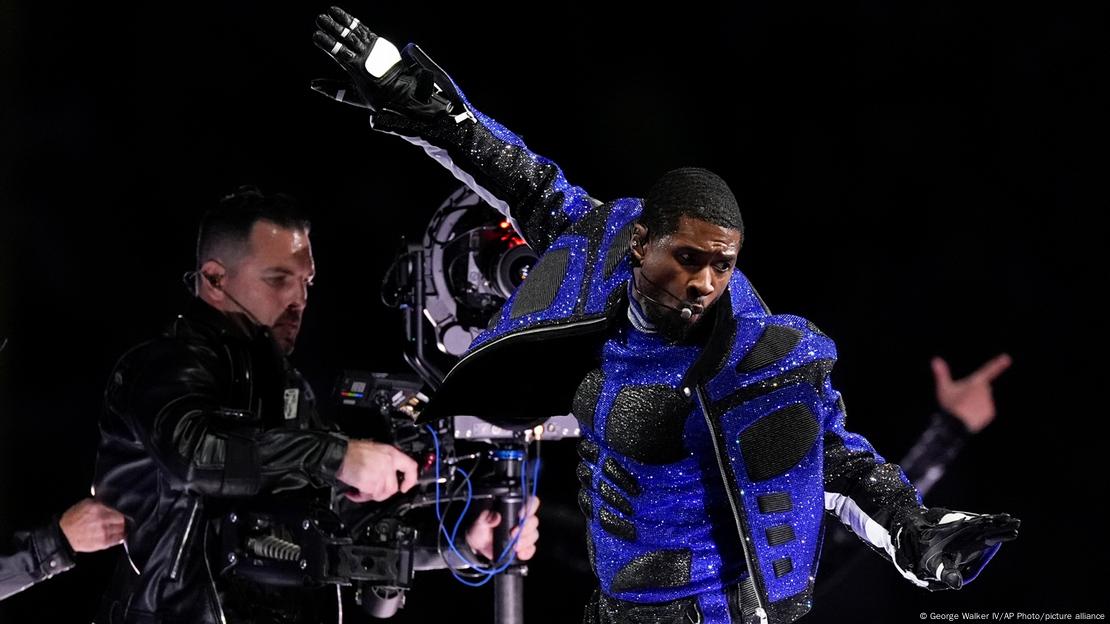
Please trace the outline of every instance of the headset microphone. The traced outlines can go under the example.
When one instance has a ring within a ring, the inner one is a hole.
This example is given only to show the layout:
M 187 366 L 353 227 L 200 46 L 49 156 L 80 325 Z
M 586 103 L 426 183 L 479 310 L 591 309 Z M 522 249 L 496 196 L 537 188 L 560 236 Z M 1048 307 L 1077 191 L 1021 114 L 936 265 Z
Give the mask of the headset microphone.
M 642 277 L 655 288 L 659 291 L 664 293 L 673 299 L 680 302 L 681 306 L 677 308 L 666 304 L 648 295 L 641 290 L 633 278 L 633 287 L 639 295 L 652 302 L 663 307 L 679 313 L 681 320 L 689 320 L 693 315 L 693 308 L 684 300 L 675 296 L 665 289 L 661 287 L 645 275 L 641 269 L 639 276 Z M 635 246 L 639 245 L 642 241 L 634 236 L 631 243 Z
M 221 287 L 222 276 L 214 274 L 205 273 L 202 271 L 190 271 L 184 274 L 183 279 L 188 287 L 191 280 L 195 278 L 198 274 L 206 279 L 213 288 L 220 291 L 236 306 L 248 317 L 250 321 L 259 326 L 264 326 L 255 315 L 226 290 Z
M 646 299 L 654 303 L 663 307 L 679 313 L 679 316 L 684 320 L 689 320 L 693 315 L 693 310 L 692 306 L 661 287 L 649 278 L 641 271 L 640 276 L 658 290 L 668 295 L 677 301 L 681 302 L 681 307 L 675 307 L 664 303 L 646 294 L 633 281 L 633 286 L 637 293 Z
M 680 308 L 675 307 L 667 304 L 646 294 L 639 288 L 634 286 L 637 293 L 644 298 L 660 306 L 668 309 L 677 312 L 683 320 L 689 320 L 693 315 L 693 311 L 688 305 L 684 305 Z

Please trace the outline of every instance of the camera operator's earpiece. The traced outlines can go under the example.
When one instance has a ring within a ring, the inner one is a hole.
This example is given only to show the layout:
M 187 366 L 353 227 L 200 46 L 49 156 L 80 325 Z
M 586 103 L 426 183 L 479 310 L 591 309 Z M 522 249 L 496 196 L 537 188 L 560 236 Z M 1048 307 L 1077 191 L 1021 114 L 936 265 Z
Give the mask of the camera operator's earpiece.
M 253 313 L 236 299 L 232 294 L 222 288 L 222 281 L 226 274 L 214 273 L 210 273 L 202 271 L 188 272 L 185 276 L 186 280 L 194 279 L 197 275 L 201 276 L 209 283 L 211 287 L 219 291 L 256 325 L 263 325 Z

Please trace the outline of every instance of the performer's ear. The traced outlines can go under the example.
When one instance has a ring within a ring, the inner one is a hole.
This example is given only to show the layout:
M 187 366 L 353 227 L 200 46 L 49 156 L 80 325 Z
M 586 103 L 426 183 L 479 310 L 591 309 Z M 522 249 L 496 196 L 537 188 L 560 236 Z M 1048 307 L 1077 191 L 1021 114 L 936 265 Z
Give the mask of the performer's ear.
M 648 231 L 646 227 L 639 223 L 634 223 L 630 241 L 630 246 L 631 262 L 633 267 L 637 267 L 642 266 L 645 250 L 644 250 L 648 235 Z

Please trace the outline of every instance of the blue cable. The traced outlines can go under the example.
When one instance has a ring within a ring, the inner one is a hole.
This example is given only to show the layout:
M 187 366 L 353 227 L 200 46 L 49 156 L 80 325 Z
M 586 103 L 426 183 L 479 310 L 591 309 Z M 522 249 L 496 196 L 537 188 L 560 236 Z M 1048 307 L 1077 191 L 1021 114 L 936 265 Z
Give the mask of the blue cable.
M 498 573 L 507 568 L 508 564 L 498 568 L 485 568 L 481 564 L 472 561 L 458 550 L 456 544 L 457 532 L 473 498 L 473 488 L 469 473 L 459 467 L 453 467 L 454 471 L 462 472 L 465 476 L 465 483 L 467 487 L 467 496 L 462 513 L 459 516 L 450 534 L 445 531 L 439 489 L 439 450 L 438 437 L 433 429 L 429 426 L 428 428 L 432 435 L 436 451 L 436 511 L 440 531 L 447 540 L 449 548 L 460 560 L 464 562 L 474 571 L 486 577 L 480 581 L 472 581 L 459 575 L 456 569 L 449 565 L 448 567 L 452 574 L 459 582 L 472 587 L 479 587 L 484 585 Z M 507 563 L 511 564 L 511 560 Z
M 455 568 L 448 566 L 452 574 L 459 582 L 472 587 L 484 586 L 491 579 L 508 568 L 515 560 L 515 546 L 522 532 L 527 516 L 522 517 L 518 523 L 517 533 L 506 545 L 503 551 L 490 568 L 469 559 L 458 550 L 456 545 L 457 533 L 473 499 L 473 489 L 470 474 L 461 468 L 453 466 L 452 470 L 463 474 L 467 490 L 467 495 L 463 510 L 456 521 L 449 535 L 444 525 L 440 494 L 440 449 L 438 436 L 433 427 L 425 425 L 432 436 L 435 452 L 435 487 L 436 497 L 435 502 L 436 516 L 439 523 L 439 530 L 447 540 L 450 549 L 459 559 L 467 564 L 473 571 L 486 577 L 480 581 L 471 581 L 459 575 Z M 528 491 L 527 453 L 525 453 L 522 461 L 521 492 Z M 531 498 L 536 495 L 540 463 L 537 458 L 533 471 Z
M 448 567 L 452 574 L 459 582 L 472 587 L 479 587 L 487 583 L 495 573 L 488 572 L 481 564 L 472 561 L 458 550 L 456 544 L 457 532 L 473 498 L 473 490 L 469 473 L 455 466 L 452 470 L 462 472 L 465 476 L 465 483 L 467 487 L 467 495 L 463 510 L 449 535 L 447 532 L 444 523 L 440 493 L 440 456 L 438 436 L 432 426 L 426 426 L 432 436 L 435 449 L 436 481 L 436 515 L 439 522 L 439 530 L 447 540 L 449 548 L 459 559 L 467 564 L 474 571 L 487 577 L 476 583 L 459 575 L 455 568 L 449 565 Z

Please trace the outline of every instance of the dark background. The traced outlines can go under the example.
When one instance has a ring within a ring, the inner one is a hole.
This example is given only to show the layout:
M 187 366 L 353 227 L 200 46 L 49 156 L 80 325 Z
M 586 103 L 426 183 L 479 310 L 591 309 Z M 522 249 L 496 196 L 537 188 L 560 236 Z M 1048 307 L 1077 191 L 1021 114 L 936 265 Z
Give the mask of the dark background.
M 874 557 L 820 597 L 807 621 L 917 622 L 919 611 L 1106 611 L 1103 431 L 1097 380 L 1105 324 L 1091 301 L 1107 280 L 1088 257 L 1105 243 L 1089 218 L 1106 203 L 1096 196 L 1095 89 L 1106 80 L 1094 61 L 1104 16 L 1054 3 L 1033 6 L 960 2 L 886 3 L 864 0 L 853 3 L 676 3 L 649 10 L 633 3 L 593 7 L 547 3 L 460 5 L 355 2 L 346 8 L 393 41 L 416 40 L 451 73 L 477 107 L 519 132 L 534 150 L 557 160 L 570 180 L 602 199 L 641 194 L 664 170 L 685 165 L 707 166 L 725 177 L 741 200 L 748 232 L 739 264 L 775 311 L 806 315 L 837 340 L 841 357 L 835 377 L 848 402 L 851 426 L 896 460 L 922 430 L 933 402 L 928 358 L 942 354 L 960 376 L 1002 350 L 1016 362 L 997 384 L 999 420 L 971 442 L 926 502 L 975 511 L 1008 511 L 1024 519 L 1020 541 L 1004 548 L 984 576 L 963 591 L 932 594 L 915 589 Z M 0 335 L 10 339 L 0 358 L 0 535 L 46 520 L 89 492 L 100 397 L 109 369 L 126 348 L 156 333 L 187 300 L 179 276 L 192 267 L 194 230 L 201 211 L 241 183 L 293 193 L 311 210 L 319 276 L 295 360 L 325 395 L 338 368 L 403 371 L 400 318 L 378 302 L 378 285 L 402 235 L 416 237 L 456 182 L 415 147 L 369 130 L 365 114 L 310 93 L 307 81 L 339 72 L 310 42 L 313 18 L 325 4 L 260 2 L 160 4 L 5 2 L 0 6 Z M 527 583 L 528 620 L 574 622 L 593 582 L 581 566 L 570 442 L 545 446 L 543 541 Z M 87 622 L 115 554 L 81 555 L 77 569 L 0 604 L 0 622 Z M 490 621 L 489 590 L 468 590 L 436 572 L 419 579 L 401 621 L 431 621 L 436 613 L 464 621 Z

